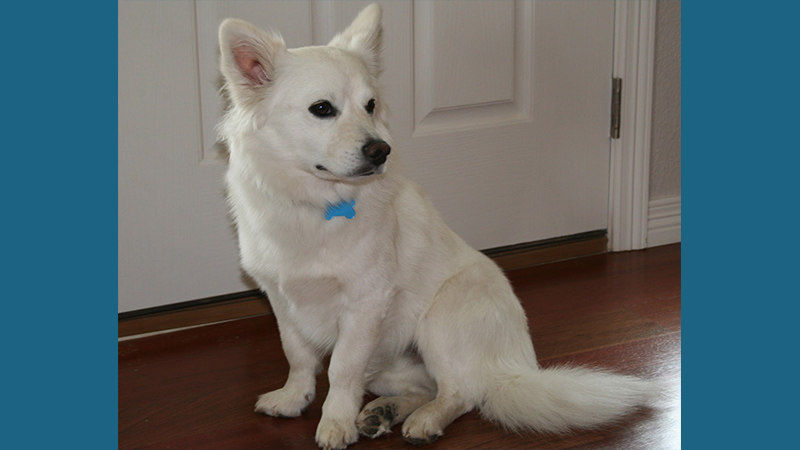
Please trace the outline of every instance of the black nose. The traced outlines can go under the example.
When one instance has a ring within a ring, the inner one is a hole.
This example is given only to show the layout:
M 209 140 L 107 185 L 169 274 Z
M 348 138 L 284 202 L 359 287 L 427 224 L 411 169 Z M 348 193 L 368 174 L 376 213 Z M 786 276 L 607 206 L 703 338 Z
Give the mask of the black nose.
M 366 142 L 362 148 L 362 153 L 370 163 L 376 166 L 379 166 L 385 162 L 391 150 L 389 144 L 381 140 L 371 140 Z

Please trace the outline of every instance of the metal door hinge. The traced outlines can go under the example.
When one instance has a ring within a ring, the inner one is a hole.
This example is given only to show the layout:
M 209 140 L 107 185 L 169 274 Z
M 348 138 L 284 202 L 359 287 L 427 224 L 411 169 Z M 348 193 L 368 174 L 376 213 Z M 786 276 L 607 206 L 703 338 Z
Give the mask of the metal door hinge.
M 621 116 L 622 78 L 612 78 L 612 94 L 611 117 L 611 124 L 610 135 L 612 139 L 619 139 L 620 135 Z

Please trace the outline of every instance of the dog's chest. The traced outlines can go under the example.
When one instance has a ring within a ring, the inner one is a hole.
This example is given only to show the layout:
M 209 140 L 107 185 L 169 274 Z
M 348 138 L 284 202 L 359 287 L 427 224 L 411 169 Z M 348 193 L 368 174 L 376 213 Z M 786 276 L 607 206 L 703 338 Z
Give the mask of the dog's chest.
M 338 332 L 338 320 L 347 302 L 346 287 L 346 273 L 342 273 L 342 266 L 336 264 L 322 251 L 317 251 L 302 246 L 288 247 L 284 245 L 268 244 L 261 240 L 258 245 L 243 246 L 242 253 L 245 270 L 253 277 L 266 292 L 274 308 L 279 308 L 284 311 L 284 315 L 296 325 L 301 334 L 321 348 L 326 348 L 334 343 Z
M 338 332 L 338 319 L 341 313 L 344 302 L 343 287 L 340 281 L 334 278 L 290 278 L 280 283 L 281 301 L 288 302 L 284 306 L 289 316 L 306 338 L 324 348 L 334 343 Z
M 346 287 L 364 275 L 364 264 L 372 258 L 363 247 L 363 242 L 357 233 L 350 233 L 346 228 L 348 218 L 335 218 L 343 223 L 327 222 L 320 226 L 292 224 L 281 224 L 278 220 L 261 227 L 239 226 L 239 235 L 243 268 L 266 289 L 278 289 L 281 295 L 287 299 L 296 310 L 303 310 L 306 306 L 332 302 L 344 294 Z
M 319 289 L 329 289 L 331 285 L 323 280 L 350 278 L 355 275 L 367 257 L 357 236 L 322 227 L 314 228 L 298 226 L 277 228 L 273 225 L 256 230 L 241 227 L 239 235 L 242 260 L 245 270 L 254 277 L 265 276 L 275 279 L 286 280 L 287 292 L 293 291 L 292 287 L 298 284 L 295 280 L 321 279 L 324 286 Z

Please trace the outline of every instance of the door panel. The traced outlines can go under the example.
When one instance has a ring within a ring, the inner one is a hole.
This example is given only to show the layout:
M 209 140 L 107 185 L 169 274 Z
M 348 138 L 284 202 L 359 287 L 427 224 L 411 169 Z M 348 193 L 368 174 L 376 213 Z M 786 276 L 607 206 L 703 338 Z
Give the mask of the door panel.
M 395 145 L 392 154 L 394 167 L 400 161 L 406 174 L 425 188 L 449 225 L 476 248 L 488 248 L 607 228 L 610 82 L 612 65 L 614 5 L 610 0 L 555 2 L 495 0 L 462 2 L 384 2 L 384 82 Z M 225 209 L 222 179 L 225 167 L 225 154 L 213 132 L 222 110 L 217 69 L 217 25 L 231 15 L 281 32 L 290 47 L 325 43 L 348 24 L 368 1 L 196 1 L 144 2 L 123 0 L 119 6 L 119 308 L 121 312 L 246 290 L 254 287 L 239 271 L 235 236 Z

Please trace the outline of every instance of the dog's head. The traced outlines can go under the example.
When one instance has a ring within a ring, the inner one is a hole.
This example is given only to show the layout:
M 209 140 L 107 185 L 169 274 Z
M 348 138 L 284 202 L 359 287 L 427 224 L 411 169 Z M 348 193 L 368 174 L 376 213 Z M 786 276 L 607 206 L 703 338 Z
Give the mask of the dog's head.
M 381 70 L 381 7 L 374 3 L 363 10 L 349 27 L 337 36 L 326 46 L 287 49 L 282 38 L 277 34 L 265 32 L 246 22 L 235 19 L 226 19 L 219 29 L 221 70 L 231 105 L 221 134 L 230 142 L 236 135 L 247 144 L 232 146 L 231 152 L 242 151 L 261 154 L 262 160 L 280 164 L 283 170 L 301 172 L 323 180 L 355 182 L 383 173 L 391 149 L 386 121 L 386 108 L 383 104 L 377 79 Z

